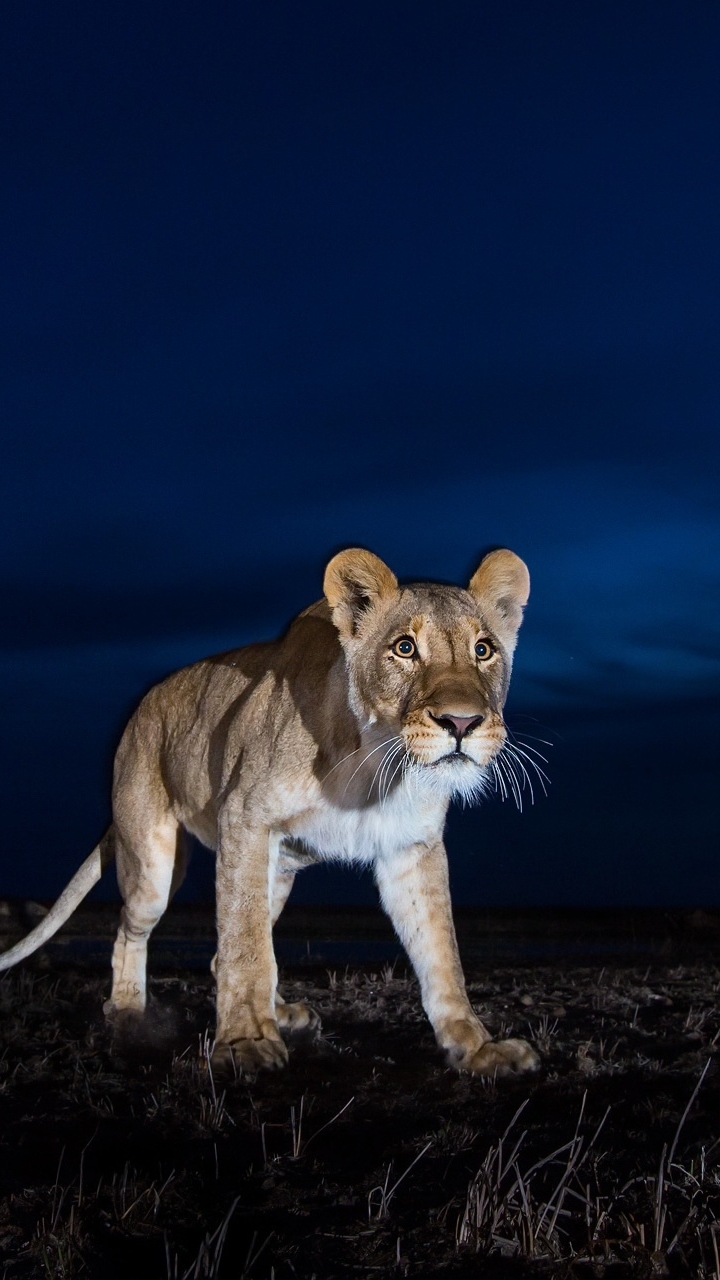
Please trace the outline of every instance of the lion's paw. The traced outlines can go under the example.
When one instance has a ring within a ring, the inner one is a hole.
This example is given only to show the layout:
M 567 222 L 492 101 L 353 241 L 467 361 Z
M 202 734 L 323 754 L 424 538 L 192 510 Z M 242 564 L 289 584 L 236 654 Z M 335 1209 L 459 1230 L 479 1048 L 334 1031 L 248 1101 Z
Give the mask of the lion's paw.
M 103 1014 L 108 1025 L 114 1031 L 126 1028 L 137 1027 L 143 1023 L 146 1010 L 145 1005 L 120 1005 L 109 999 L 103 1003 Z
M 538 1055 L 527 1042 L 521 1039 L 508 1039 L 499 1041 L 489 1041 L 466 1058 L 455 1064 L 464 1070 L 483 1076 L 505 1076 L 536 1072 L 540 1066 L 540 1059 Z
M 284 1031 L 290 1034 L 316 1035 L 320 1033 L 321 1027 L 321 1019 L 315 1010 L 303 1002 L 296 1002 L 288 1003 L 278 1000 L 276 1004 L 276 1016 L 279 1027 Z
M 104 1017 L 108 1023 L 114 1024 L 126 1019 L 142 1020 L 144 1014 L 146 1010 L 146 993 L 136 990 L 115 992 L 104 1002 L 102 1008 Z
M 214 1075 L 223 1078 L 237 1078 L 240 1074 L 255 1075 L 260 1071 L 280 1069 L 286 1065 L 288 1060 L 288 1050 L 281 1038 L 269 1038 L 239 1038 L 229 1043 L 216 1042 L 210 1061 L 211 1069 Z

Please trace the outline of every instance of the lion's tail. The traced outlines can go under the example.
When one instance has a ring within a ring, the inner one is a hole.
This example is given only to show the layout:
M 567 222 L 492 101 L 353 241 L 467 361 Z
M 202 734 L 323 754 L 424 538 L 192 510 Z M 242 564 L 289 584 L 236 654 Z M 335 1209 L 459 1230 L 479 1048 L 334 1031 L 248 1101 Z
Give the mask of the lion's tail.
M 21 941 L 0 955 L 0 971 L 7 970 L 29 956 L 53 936 L 100 879 L 104 871 L 114 858 L 115 852 L 114 832 L 112 826 L 87 859 L 83 863 L 42 921 Z

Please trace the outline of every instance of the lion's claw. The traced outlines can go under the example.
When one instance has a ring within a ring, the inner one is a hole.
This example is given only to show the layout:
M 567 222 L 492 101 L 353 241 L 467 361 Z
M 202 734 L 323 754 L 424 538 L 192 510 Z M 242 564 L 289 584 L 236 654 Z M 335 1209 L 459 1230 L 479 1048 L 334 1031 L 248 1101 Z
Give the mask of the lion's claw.
M 321 1027 L 321 1019 L 315 1010 L 303 1002 L 293 1002 L 289 1003 L 276 1001 L 276 1016 L 279 1027 L 284 1031 L 290 1034 L 296 1034 L 301 1033 L 308 1036 L 314 1036 L 320 1033 Z
M 282 1039 L 261 1037 L 256 1039 L 244 1038 L 228 1043 L 216 1043 L 210 1062 L 213 1073 L 221 1077 L 235 1078 L 242 1074 L 254 1075 L 263 1070 L 276 1070 L 286 1066 L 288 1059 L 288 1051 Z

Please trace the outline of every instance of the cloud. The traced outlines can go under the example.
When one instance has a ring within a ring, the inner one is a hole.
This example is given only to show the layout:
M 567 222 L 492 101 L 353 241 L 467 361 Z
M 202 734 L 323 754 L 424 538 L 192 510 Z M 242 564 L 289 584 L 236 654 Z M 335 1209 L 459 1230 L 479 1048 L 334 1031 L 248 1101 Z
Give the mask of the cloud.
M 156 675 L 212 651 L 276 634 L 296 611 L 320 595 L 323 561 L 342 545 L 365 544 L 384 557 L 401 577 L 467 581 L 485 547 L 502 544 L 514 548 L 530 565 L 533 588 L 518 651 L 512 697 L 514 704 L 573 706 L 700 696 L 720 690 L 720 522 L 710 483 L 630 466 L 592 465 L 547 468 L 515 474 L 444 471 L 441 455 L 420 484 L 392 478 L 387 487 L 283 504 L 271 513 L 269 535 L 251 544 L 230 545 L 227 538 L 207 535 L 185 559 L 184 550 L 193 532 L 179 530 L 175 559 L 155 558 L 136 544 L 126 569 L 135 573 L 134 587 L 113 573 L 107 586 L 102 581 L 103 564 L 110 552 L 103 544 L 93 580 L 83 587 L 21 585 L 6 601 L 14 617 L 14 645 L 63 650 L 72 669 L 71 649 L 115 655 L 97 658 Z M 84 658 L 86 674 L 96 659 Z

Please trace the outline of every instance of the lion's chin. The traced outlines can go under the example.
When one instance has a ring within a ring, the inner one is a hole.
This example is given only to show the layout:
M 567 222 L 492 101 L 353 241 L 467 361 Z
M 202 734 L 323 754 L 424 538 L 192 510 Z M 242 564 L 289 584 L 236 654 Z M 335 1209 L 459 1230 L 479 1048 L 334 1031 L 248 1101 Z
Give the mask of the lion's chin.
M 491 787 L 487 767 L 479 764 L 463 752 L 453 751 L 439 757 L 435 761 L 414 762 L 408 771 L 408 777 L 412 776 L 416 784 L 448 799 L 459 799 L 466 803 L 476 803 Z

